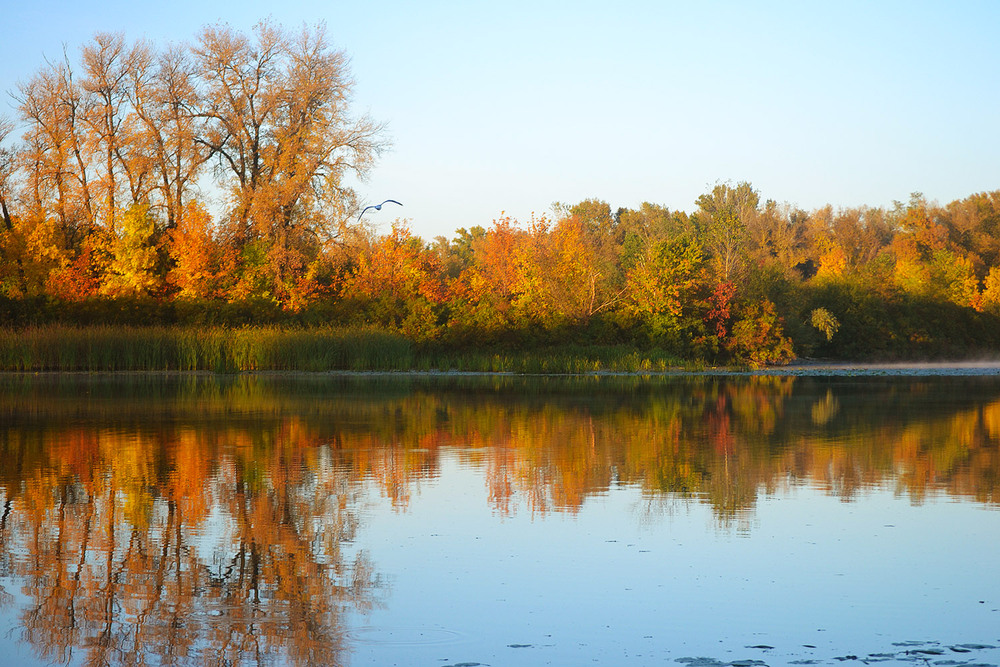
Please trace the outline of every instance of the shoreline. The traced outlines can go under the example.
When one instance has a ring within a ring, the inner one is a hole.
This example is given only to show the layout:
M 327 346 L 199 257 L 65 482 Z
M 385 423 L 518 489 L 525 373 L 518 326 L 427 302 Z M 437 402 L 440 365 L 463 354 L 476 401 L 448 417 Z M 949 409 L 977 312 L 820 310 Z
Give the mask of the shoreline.
M 910 377 L 933 376 L 1000 376 L 1000 360 L 983 361 L 887 362 L 868 363 L 860 362 L 797 362 L 786 365 L 755 369 L 723 367 L 694 370 L 680 368 L 657 371 L 618 371 L 602 370 L 558 373 L 553 372 L 477 371 L 442 370 L 367 370 L 363 371 L 341 370 L 260 370 L 225 372 L 201 370 L 167 370 L 69 371 L 59 370 L 37 371 L 0 371 L 0 377 L 53 377 L 57 376 L 76 377 L 148 377 L 152 376 L 177 377 L 320 377 L 457 377 L 712 377 L 883 377 L 887 376 Z

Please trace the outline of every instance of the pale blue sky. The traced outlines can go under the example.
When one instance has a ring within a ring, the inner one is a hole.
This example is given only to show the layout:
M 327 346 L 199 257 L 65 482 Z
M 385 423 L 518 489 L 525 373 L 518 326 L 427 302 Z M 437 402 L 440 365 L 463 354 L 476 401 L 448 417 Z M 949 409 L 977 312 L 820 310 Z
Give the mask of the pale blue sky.
M 202 26 L 222 20 L 244 31 L 266 16 L 290 28 L 325 20 L 331 41 L 350 55 L 355 82 L 355 108 L 387 123 L 393 146 L 358 189 L 367 203 L 396 198 L 405 206 L 367 214 L 385 227 L 398 215 L 410 220 L 414 232 L 428 239 L 474 225 L 488 226 L 503 210 L 521 220 L 549 212 L 553 202 L 575 203 L 594 196 L 616 208 L 648 201 L 691 212 L 696 198 L 718 181 L 751 181 L 765 197 L 811 209 L 827 204 L 886 206 L 916 190 L 943 204 L 979 191 L 1000 189 L 1000 2 L 650 2 L 623 0 L 612 2 L 381 2 L 206 0 L 81 2 L 1 0 L 6 18 L 0 45 L 0 88 L 8 92 L 68 46 L 73 57 L 95 31 L 122 31 L 130 38 L 148 37 L 158 43 L 191 41 Z M 14 114 L 7 96 L 3 112 Z

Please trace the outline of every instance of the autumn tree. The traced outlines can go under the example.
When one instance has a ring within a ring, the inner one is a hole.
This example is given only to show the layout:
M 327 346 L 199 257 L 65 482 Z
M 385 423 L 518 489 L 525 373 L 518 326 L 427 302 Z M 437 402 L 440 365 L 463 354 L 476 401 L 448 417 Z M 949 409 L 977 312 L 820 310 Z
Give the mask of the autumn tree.
M 91 190 L 91 170 L 84 151 L 83 95 L 68 58 L 63 63 L 50 63 L 26 82 L 20 84 L 15 97 L 22 120 L 27 124 L 23 152 L 29 196 L 29 215 L 42 225 L 51 225 L 50 237 L 55 251 L 66 252 L 80 245 L 84 237 L 94 231 L 95 218 Z
M 456 230 L 454 239 L 449 239 L 444 236 L 436 237 L 434 247 L 439 256 L 442 267 L 448 278 L 454 279 L 459 277 L 463 271 L 472 265 L 474 252 L 474 246 L 486 235 L 486 228 L 477 225 L 469 229 L 463 228 Z
M 371 240 L 359 253 L 355 265 L 342 288 L 344 297 L 360 302 L 371 322 L 400 330 L 417 338 L 432 338 L 438 336 L 436 307 L 444 301 L 445 291 L 437 255 L 418 237 L 413 236 L 406 225 L 394 225 L 390 233 Z
M 841 237 L 835 233 L 834 224 L 834 211 L 832 206 L 828 205 L 814 211 L 804 222 L 803 226 L 806 231 L 809 241 L 808 253 L 814 263 L 817 277 L 821 278 L 833 278 L 842 276 L 848 268 L 848 250 L 844 248 Z
M 953 257 L 948 248 L 948 235 L 947 228 L 938 222 L 922 193 L 913 193 L 908 204 L 896 203 L 897 229 L 890 248 L 894 259 L 894 279 L 897 285 L 909 293 L 923 295 L 935 291 L 932 276 L 933 264 L 946 262 Z
M 699 222 L 704 245 L 718 282 L 728 282 L 738 279 L 745 270 L 749 237 L 747 227 L 755 221 L 760 201 L 758 192 L 747 182 L 741 182 L 734 187 L 725 183 L 716 184 L 711 193 L 704 194 L 697 198 Z
M 882 250 L 891 243 L 893 236 L 892 221 L 883 209 L 868 207 L 842 209 L 838 212 L 832 222 L 832 233 L 846 254 L 847 266 L 855 273 L 877 258 Z
M 610 210 L 607 204 L 588 200 L 570 209 L 569 214 L 558 220 L 551 232 L 539 236 L 538 252 L 536 256 L 537 277 L 542 288 L 548 292 L 547 299 L 559 317 L 570 323 L 583 324 L 599 313 L 609 310 L 619 301 L 623 293 L 618 265 L 618 248 L 614 240 Z
M 981 307 L 984 311 L 1000 317 L 1000 266 L 991 268 L 984 281 L 981 297 Z
M 156 222 L 147 205 L 133 204 L 121 217 L 121 228 L 112 236 L 108 249 L 110 257 L 102 290 L 106 294 L 113 296 L 144 296 L 155 292 L 161 283 L 157 274 L 159 232 Z
M 456 252 L 466 265 L 452 285 L 451 293 L 454 328 L 481 332 L 480 335 L 492 336 L 524 325 L 524 292 L 527 287 L 524 277 L 524 265 L 526 254 L 527 233 L 518 227 L 517 222 L 508 216 L 500 216 L 487 231 L 475 228 L 459 235 L 456 241 Z
M 0 215 L 2 219 L 0 226 L 0 294 L 9 295 L 23 295 L 27 290 L 24 266 L 24 254 L 23 239 L 19 229 L 15 229 L 12 211 L 17 167 L 16 163 L 17 151 L 6 142 L 14 127 L 13 123 L 4 117 L 0 117 Z
M 149 205 L 146 175 L 150 167 L 142 144 L 136 140 L 134 118 L 129 99 L 130 75 L 138 48 L 129 46 L 120 34 L 99 33 L 81 51 L 81 77 L 66 53 L 63 61 L 49 64 L 21 86 L 15 97 L 26 130 L 20 159 L 25 171 L 22 218 L 27 248 L 36 257 L 46 257 L 49 265 L 46 281 L 50 293 L 76 297 L 94 294 L 114 253 L 113 246 L 133 243 L 132 239 L 123 239 L 121 226 L 132 207 Z M 119 293 L 120 284 L 108 286 L 107 293 Z M 113 283 L 123 274 L 110 276 Z
M 722 342 L 733 360 L 759 367 L 767 365 L 787 363 L 795 357 L 792 347 L 792 342 L 784 332 L 784 324 L 771 301 L 763 300 L 758 302 L 742 303 L 736 311 L 729 336 Z
M 329 47 L 323 25 L 291 33 L 265 21 L 248 36 L 224 26 L 207 26 L 193 46 L 173 46 L 161 51 L 144 41 L 129 43 L 121 33 L 99 33 L 79 50 L 79 59 L 50 62 L 20 86 L 14 98 L 26 131 L 15 161 L 19 177 L 4 176 L 5 229 L 10 233 L 19 219 L 22 230 L 10 235 L 8 247 L 18 238 L 25 256 L 46 259 L 37 265 L 54 292 L 91 293 L 90 279 L 110 283 L 99 291 L 116 295 L 123 291 L 121 250 L 149 245 L 153 236 L 134 224 L 138 218 L 154 221 L 157 234 L 180 227 L 189 203 L 198 200 L 200 182 L 211 159 L 230 206 L 219 217 L 219 236 L 228 243 L 221 265 L 230 281 L 224 287 L 229 298 L 263 297 L 296 309 L 316 291 L 317 263 L 332 239 L 342 235 L 356 204 L 347 176 L 363 177 L 382 148 L 381 126 L 364 117 L 354 119 L 350 112 L 351 83 L 346 55 Z M 176 256 L 155 266 L 160 282 L 177 263 Z M 19 212 L 10 211 L 14 181 L 19 185 Z M 19 279 L 22 294 L 31 278 Z M 145 213 L 137 218 L 130 214 L 143 206 Z M 124 238 L 138 229 L 140 239 Z
M 680 351 L 685 347 L 700 326 L 701 316 L 698 311 L 704 299 L 699 293 L 703 288 L 705 268 L 704 254 L 699 242 L 690 238 L 681 237 L 658 241 L 636 262 L 627 275 L 622 311 L 631 321 L 631 325 L 645 330 L 649 341 Z
M 975 193 L 969 197 L 949 203 L 942 215 L 942 222 L 947 226 L 952 244 L 963 249 L 974 263 L 978 276 L 983 277 L 989 272 L 990 268 L 1000 265 L 1000 191 Z
M 804 259 L 805 251 L 804 227 L 803 222 L 808 216 L 807 212 L 786 204 L 780 205 L 772 200 L 767 200 L 758 215 L 750 215 L 746 226 L 748 248 L 747 258 L 751 266 L 760 267 L 777 267 L 782 273 L 786 273 Z
M 13 227 L 10 202 L 13 195 L 14 177 L 16 169 L 16 151 L 5 143 L 14 128 L 13 122 L 4 117 L 0 117 L 0 214 L 2 218 L 3 228 L 7 231 L 11 231 Z
M 177 224 L 168 231 L 169 254 L 174 263 L 167 277 L 169 285 L 177 290 L 177 296 L 187 298 L 208 298 L 214 296 L 217 285 L 220 269 L 221 251 L 214 236 L 211 216 L 204 207 L 193 201 L 185 205 L 182 213 L 176 217 Z
M 200 109 L 201 101 L 195 67 L 188 49 L 174 45 L 159 54 L 148 43 L 134 46 L 129 73 L 131 80 L 127 89 L 136 118 L 135 140 L 144 146 L 151 173 L 149 187 L 158 194 L 164 214 L 166 229 L 171 230 L 180 225 L 188 203 L 195 196 L 197 182 L 203 166 L 209 157 L 209 149 L 198 139 L 202 136 L 205 122 Z
M 559 258 L 557 273 L 560 277 L 560 290 L 563 294 L 561 301 L 567 305 L 568 314 L 578 321 L 585 321 L 599 313 L 608 311 L 618 303 L 624 293 L 624 278 L 620 265 L 623 238 L 619 230 L 619 221 L 613 216 L 609 205 L 603 201 L 589 199 L 567 209 L 568 214 L 559 219 L 553 232 L 554 246 Z
M 364 176 L 383 145 L 379 138 L 382 127 L 365 117 L 354 119 L 348 114 L 351 88 L 346 54 L 330 49 L 323 25 L 293 35 L 265 21 L 249 37 L 221 24 L 204 28 L 193 50 L 203 90 L 201 112 L 207 123 L 201 141 L 215 159 L 220 182 L 229 193 L 231 207 L 224 222 L 229 243 L 239 248 L 258 241 L 266 254 L 264 270 L 275 300 L 287 300 L 296 280 L 317 250 L 311 239 L 335 236 L 355 206 L 355 195 L 345 182 L 346 175 Z
M 92 42 L 85 45 L 81 53 L 84 77 L 81 81 L 81 88 L 86 95 L 83 118 L 89 162 L 95 171 L 95 187 L 100 193 L 99 216 L 104 229 L 113 236 L 118 232 L 119 210 L 147 202 L 151 167 L 144 145 L 134 133 L 139 129 L 130 102 L 136 96 L 129 88 L 138 59 L 145 55 L 142 45 L 128 46 L 122 33 L 97 33 Z
M 561 327 L 586 325 L 597 315 L 608 311 L 619 301 L 623 291 L 619 262 L 620 246 L 616 241 L 615 224 L 609 204 L 596 200 L 586 200 L 574 206 L 556 205 L 557 220 L 553 224 L 547 217 L 533 218 L 520 238 L 516 253 L 501 251 L 505 258 L 490 263 L 496 266 L 505 266 L 503 293 L 511 293 L 510 284 L 514 280 L 517 294 L 512 303 L 523 322 L 529 321 L 548 330 L 554 330 Z M 514 239 L 498 227 L 492 240 Z

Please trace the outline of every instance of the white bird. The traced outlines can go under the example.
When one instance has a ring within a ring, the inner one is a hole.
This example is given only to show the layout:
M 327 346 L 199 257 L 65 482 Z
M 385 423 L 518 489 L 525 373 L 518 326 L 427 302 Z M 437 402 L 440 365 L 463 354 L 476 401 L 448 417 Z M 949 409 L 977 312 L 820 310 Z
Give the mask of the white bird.
M 402 205 L 399 201 L 388 199 L 377 205 L 370 205 L 364 208 L 358 218 L 359 221 L 366 211 L 370 209 L 374 209 L 380 211 L 383 205 L 387 203 L 393 203 L 402 206 Z

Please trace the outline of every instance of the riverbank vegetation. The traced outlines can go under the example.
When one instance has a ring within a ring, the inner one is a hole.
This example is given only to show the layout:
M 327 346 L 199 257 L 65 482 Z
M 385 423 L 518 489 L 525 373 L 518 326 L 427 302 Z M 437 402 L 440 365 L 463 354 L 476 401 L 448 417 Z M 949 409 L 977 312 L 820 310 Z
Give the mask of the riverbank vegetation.
M 72 58 L 48 63 L 14 93 L 19 120 L 0 122 L 0 363 L 6 369 L 377 369 L 422 368 L 492 370 L 653 369 L 681 363 L 767 365 L 802 357 L 897 359 L 983 356 L 1000 351 L 1000 191 L 974 194 L 942 206 L 916 193 L 889 208 L 802 209 L 763 197 L 750 183 L 719 183 L 697 199 L 690 213 L 648 203 L 630 210 L 595 199 L 554 207 L 550 215 L 519 221 L 502 215 L 488 224 L 474 220 L 451 238 L 421 239 L 403 221 L 380 233 L 356 221 L 361 204 L 346 177 L 364 177 L 385 145 L 380 123 L 349 114 L 351 84 L 344 54 L 330 48 L 321 27 L 294 34 L 264 22 L 249 36 L 220 25 L 205 28 L 191 45 L 163 50 L 113 34 L 98 34 Z
M 418 344 L 399 334 L 372 327 L 318 327 L 302 328 L 262 327 L 94 326 L 78 327 L 52 325 L 0 330 L 0 371 L 29 372 L 201 371 L 220 372 L 287 371 L 425 371 L 515 373 L 658 372 L 691 364 L 659 350 L 644 350 L 625 345 L 566 345 L 527 349 L 469 346 L 454 348 L 446 345 Z

